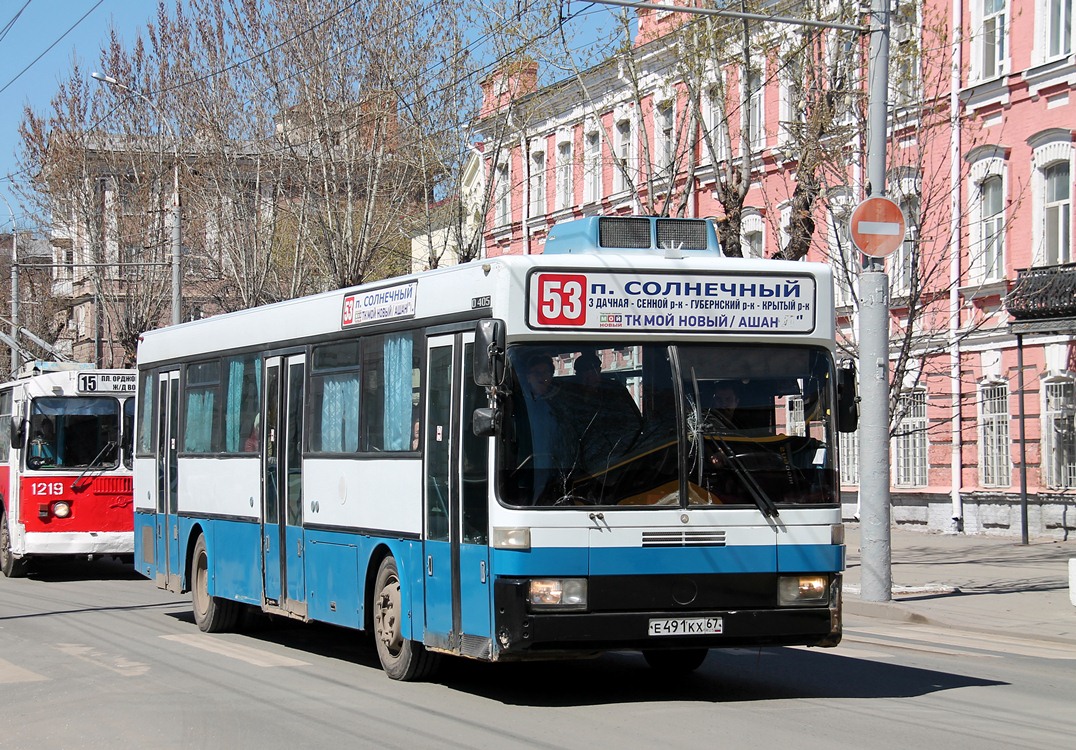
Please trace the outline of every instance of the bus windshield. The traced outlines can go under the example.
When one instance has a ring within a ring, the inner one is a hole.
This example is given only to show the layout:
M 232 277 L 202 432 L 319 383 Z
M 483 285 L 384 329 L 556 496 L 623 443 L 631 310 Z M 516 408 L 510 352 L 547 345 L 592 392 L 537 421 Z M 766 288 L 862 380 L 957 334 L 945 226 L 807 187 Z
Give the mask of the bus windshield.
M 498 443 L 497 487 L 501 501 L 511 506 L 755 506 L 774 516 L 782 506 L 836 504 L 838 499 L 833 408 L 835 393 L 832 358 L 825 349 L 801 346 L 696 344 L 670 345 L 626 343 L 588 347 L 575 342 L 563 345 L 515 345 L 509 348 L 509 385 Z
M 119 453 L 120 403 L 117 399 L 106 397 L 45 397 L 32 400 L 27 465 L 36 469 L 63 468 L 112 467 L 116 465 Z

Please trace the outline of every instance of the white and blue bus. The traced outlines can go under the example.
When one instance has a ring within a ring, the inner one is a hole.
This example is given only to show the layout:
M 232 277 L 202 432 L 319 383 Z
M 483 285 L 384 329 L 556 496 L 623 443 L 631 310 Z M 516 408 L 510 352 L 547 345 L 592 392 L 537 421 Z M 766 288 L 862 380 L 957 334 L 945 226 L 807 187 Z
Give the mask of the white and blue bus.
M 371 631 L 385 672 L 403 681 L 427 678 L 441 653 L 495 661 L 582 657 L 610 650 L 639 650 L 656 669 L 694 670 L 710 648 L 756 645 L 837 645 L 841 636 L 841 581 L 844 559 L 837 460 L 838 429 L 855 428 L 854 375 L 836 364 L 831 269 L 819 264 L 724 258 L 708 221 L 641 217 L 592 217 L 555 226 L 541 255 L 494 258 L 256 308 L 145 333 L 140 343 L 135 473 L 135 560 L 138 570 L 172 592 L 191 591 L 196 622 L 204 632 L 234 629 L 244 608 Z

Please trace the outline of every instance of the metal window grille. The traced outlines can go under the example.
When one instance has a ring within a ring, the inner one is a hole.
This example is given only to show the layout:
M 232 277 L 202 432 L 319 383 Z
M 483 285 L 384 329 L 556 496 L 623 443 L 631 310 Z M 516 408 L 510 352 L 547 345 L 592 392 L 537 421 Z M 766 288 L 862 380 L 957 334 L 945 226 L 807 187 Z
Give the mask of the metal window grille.
M 659 248 L 676 247 L 682 246 L 683 249 L 702 250 L 707 249 L 707 228 L 705 220 L 665 219 L 657 219 L 656 223 L 657 243 Z
M 1076 487 L 1076 383 L 1070 380 L 1066 381 L 1049 382 L 1045 384 L 1045 408 L 1043 416 L 1043 471 L 1045 483 L 1051 488 L 1066 489 Z
M 983 487 L 1008 487 L 1011 483 L 1011 449 L 1010 422 L 1007 385 L 984 386 L 980 392 L 980 479 Z
M 928 482 L 928 451 L 926 395 L 922 390 L 901 394 L 899 409 L 903 415 L 896 434 L 896 485 L 902 487 L 919 487 L 926 486 Z

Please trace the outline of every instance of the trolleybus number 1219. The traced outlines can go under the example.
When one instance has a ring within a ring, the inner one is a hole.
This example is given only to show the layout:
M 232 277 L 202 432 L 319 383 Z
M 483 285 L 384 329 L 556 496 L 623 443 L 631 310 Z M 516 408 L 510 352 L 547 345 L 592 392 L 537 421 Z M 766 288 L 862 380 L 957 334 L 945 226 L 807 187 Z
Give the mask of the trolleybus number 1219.
M 719 617 L 712 617 L 708 618 L 673 618 L 649 619 L 649 636 L 701 635 L 706 634 L 721 634 L 723 630 L 723 620 Z

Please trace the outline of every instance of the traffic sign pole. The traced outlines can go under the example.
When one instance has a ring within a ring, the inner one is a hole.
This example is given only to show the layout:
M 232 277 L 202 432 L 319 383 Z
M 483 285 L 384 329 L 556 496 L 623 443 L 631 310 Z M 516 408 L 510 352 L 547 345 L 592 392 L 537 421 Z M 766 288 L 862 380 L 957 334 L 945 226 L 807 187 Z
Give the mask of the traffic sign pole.
M 860 447 L 861 595 L 862 600 L 884 602 L 892 599 L 890 476 L 889 465 L 889 310 L 888 279 L 881 259 L 865 254 L 864 266 L 859 278 L 860 300 L 860 334 L 859 363 L 861 403 Z M 887 121 L 888 117 L 887 89 L 889 46 L 889 0 L 872 0 L 868 130 L 868 179 L 871 198 L 885 195 Z M 886 229 L 881 237 L 892 237 Z

